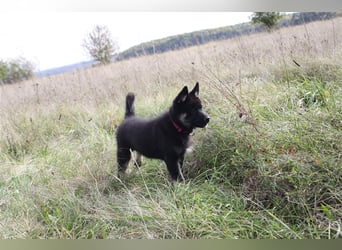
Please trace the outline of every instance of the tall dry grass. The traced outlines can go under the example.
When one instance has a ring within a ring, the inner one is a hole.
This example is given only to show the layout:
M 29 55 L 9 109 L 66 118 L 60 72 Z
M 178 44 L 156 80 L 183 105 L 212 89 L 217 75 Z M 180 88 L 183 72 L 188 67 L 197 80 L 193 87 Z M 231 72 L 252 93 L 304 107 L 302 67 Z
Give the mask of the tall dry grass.
M 274 32 L 251 35 L 171 52 L 128 60 L 100 67 L 91 68 L 0 87 L 0 237 L 5 238 L 336 238 L 341 237 L 341 193 L 339 189 L 341 174 L 341 117 L 342 113 L 341 70 L 342 18 L 282 29 Z M 123 115 L 124 97 L 129 90 L 136 93 L 137 113 L 146 116 L 154 115 L 166 109 L 181 87 L 192 84 L 200 81 L 200 93 L 204 108 L 212 118 L 207 130 L 196 130 L 194 135 L 195 147 L 193 154 L 186 157 L 185 166 L 186 183 L 171 188 L 164 163 L 147 159 L 141 171 L 135 171 L 122 180 L 115 178 L 115 130 Z M 255 124 L 256 130 L 249 126 Z

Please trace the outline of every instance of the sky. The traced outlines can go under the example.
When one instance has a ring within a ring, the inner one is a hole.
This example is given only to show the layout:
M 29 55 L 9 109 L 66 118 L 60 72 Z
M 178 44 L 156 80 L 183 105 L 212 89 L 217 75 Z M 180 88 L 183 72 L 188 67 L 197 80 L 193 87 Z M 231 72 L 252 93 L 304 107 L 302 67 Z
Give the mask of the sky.
M 82 45 L 83 40 L 87 33 L 91 32 L 95 25 L 106 25 L 109 29 L 114 39 L 118 42 L 121 52 L 135 45 L 152 40 L 199 30 L 227 26 L 250 21 L 251 12 L 56 12 L 48 12 L 6 11 L 0 13 L 0 59 L 5 60 L 18 57 L 23 57 L 34 63 L 37 71 L 58 67 L 89 60 L 90 59 Z

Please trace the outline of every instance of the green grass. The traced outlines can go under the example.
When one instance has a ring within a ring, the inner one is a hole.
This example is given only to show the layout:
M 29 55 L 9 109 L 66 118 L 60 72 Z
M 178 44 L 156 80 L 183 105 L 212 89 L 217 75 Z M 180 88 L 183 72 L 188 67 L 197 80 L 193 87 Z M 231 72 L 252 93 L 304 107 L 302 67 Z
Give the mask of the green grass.
M 211 116 L 208 128 L 194 130 L 194 151 L 186 156 L 184 168 L 185 182 L 172 187 L 164 162 L 145 158 L 140 170 L 130 166 L 130 172 L 121 180 L 116 178 L 116 153 L 115 130 L 123 116 L 124 96 L 129 89 L 124 78 L 119 88 L 122 93 L 109 92 L 111 88 L 103 83 L 103 93 L 90 86 L 90 92 L 97 93 L 85 95 L 75 102 L 58 101 L 58 96 L 43 106 L 44 96 L 49 96 L 49 92 L 40 96 L 40 103 L 35 102 L 35 97 L 26 96 L 27 106 L 22 106 L 21 100 L 8 99 L 5 103 L 13 105 L 0 110 L 0 238 L 88 238 L 227 239 L 235 238 L 316 239 L 341 238 L 342 198 L 341 184 L 342 180 L 342 67 L 335 58 L 301 61 L 301 67 L 284 67 L 282 54 L 278 55 L 278 64 L 271 63 L 258 70 L 248 64 L 236 77 L 229 69 L 217 65 L 218 57 L 230 54 L 214 54 L 214 59 L 194 70 L 190 64 L 177 75 L 162 63 L 162 57 L 140 59 L 146 64 L 144 60 L 160 59 L 161 67 L 166 67 L 168 71 L 156 72 L 152 71 L 141 76 L 144 80 L 142 89 L 137 86 L 136 113 L 146 116 L 153 116 L 165 110 L 184 83 L 192 85 L 185 76 L 187 69 L 201 84 L 200 94 L 205 111 Z M 11 86 L 2 86 L 2 96 L 10 96 Z M 160 82 L 160 78 L 167 75 L 164 86 Z M 107 72 L 108 68 L 101 67 L 95 70 Z M 91 99 L 90 104 L 82 102 L 87 98 Z M 178 56 L 167 60 L 180 60 Z M 55 87 L 54 94 L 60 91 Z
M 251 126 L 241 122 L 233 109 L 229 112 L 216 107 L 223 100 L 218 100 L 207 108 L 213 120 L 207 129 L 195 131 L 195 151 L 186 157 L 185 173 L 187 181 L 174 187 L 170 185 L 166 168 L 161 161 L 145 159 L 144 165 L 139 171 L 135 170 L 121 181 L 116 179 L 114 130 L 107 124 L 106 115 L 98 111 L 90 115 L 80 110 L 64 110 L 62 117 L 56 112 L 36 114 L 32 117 L 26 117 L 22 114 L 16 115 L 11 122 L 10 130 L 1 140 L 1 155 L 2 175 L 0 188 L 1 194 L 1 232 L 3 238 L 224 238 L 331 238 L 338 237 L 341 214 L 341 195 L 340 187 L 342 175 L 341 162 L 342 142 L 341 123 L 341 104 L 335 101 L 341 98 L 341 87 L 333 83 L 325 84 L 300 79 L 289 88 L 273 84 L 266 84 L 256 95 L 264 96 L 262 102 L 253 100 L 252 111 L 258 125 L 259 133 Z M 305 92 L 318 86 L 329 93 L 327 98 L 319 94 L 316 101 L 305 102 Z M 264 92 L 275 91 L 279 96 L 270 95 L 265 97 Z

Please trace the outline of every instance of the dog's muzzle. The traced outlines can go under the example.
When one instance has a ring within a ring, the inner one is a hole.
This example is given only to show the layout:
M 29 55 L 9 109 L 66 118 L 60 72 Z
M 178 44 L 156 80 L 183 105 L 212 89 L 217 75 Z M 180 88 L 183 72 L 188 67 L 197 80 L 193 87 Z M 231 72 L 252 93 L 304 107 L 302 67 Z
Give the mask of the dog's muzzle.
M 203 112 L 201 112 L 200 111 L 199 116 L 196 123 L 197 123 L 196 126 L 200 128 L 204 128 L 209 122 L 210 121 L 210 117 L 205 113 Z

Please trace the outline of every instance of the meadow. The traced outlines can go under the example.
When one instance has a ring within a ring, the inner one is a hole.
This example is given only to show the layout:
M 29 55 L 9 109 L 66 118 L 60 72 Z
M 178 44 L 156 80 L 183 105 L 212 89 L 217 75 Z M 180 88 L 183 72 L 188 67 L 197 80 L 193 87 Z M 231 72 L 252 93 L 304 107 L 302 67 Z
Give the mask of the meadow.
M 186 49 L 132 59 L 111 64 L 27 81 L 15 84 L 0 86 L 0 238 L 40 238 L 175 239 L 330 239 L 342 237 L 342 60 L 342 18 L 334 19 L 216 42 Z M 124 100 L 128 90 L 136 93 L 136 113 L 149 118 L 167 109 L 175 96 L 184 85 L 193 86 L 197 80 L 200 84 L 200 95 L 205 110 L 211 118 L 208 128 L 193 131 L 194 149 L 185 159 L 184 173 L 186 182 L 172 186 L 165 165 L 162 161 L 145 159 L 140 171 L 130 165 L 130 173 L 121 180 L 116 177 L 116 152 L 115 131 L 124 114 Z

